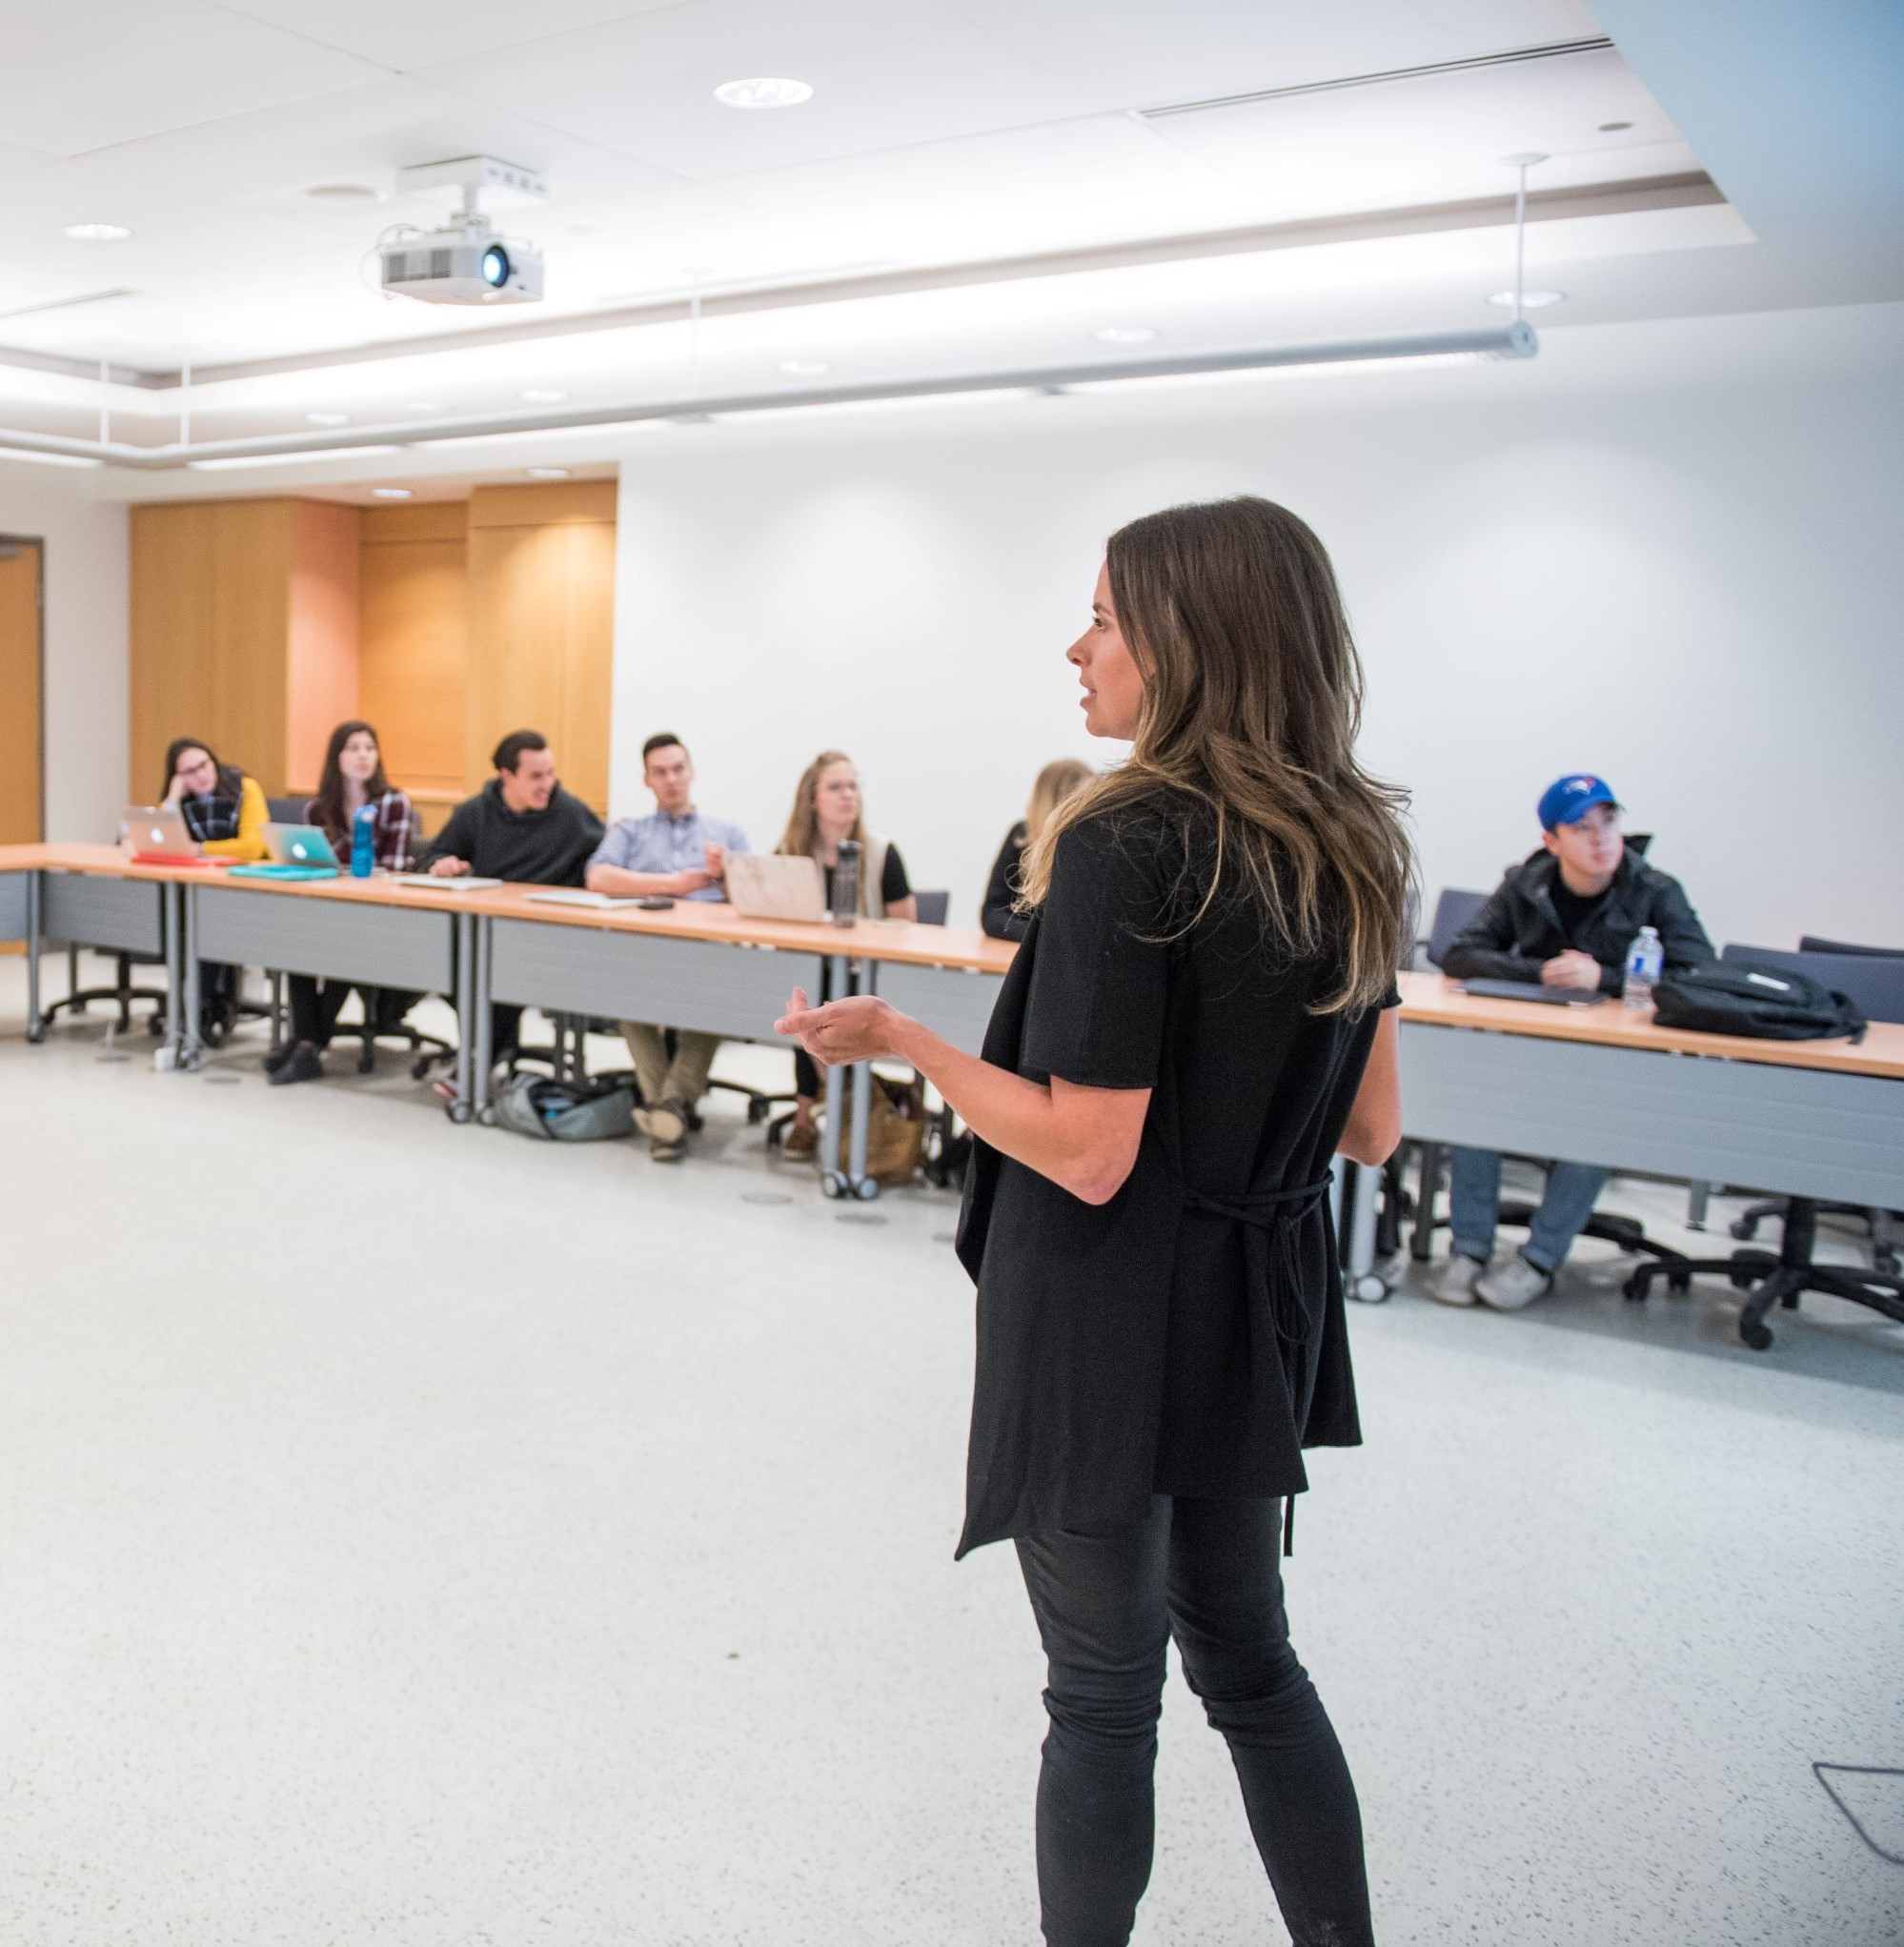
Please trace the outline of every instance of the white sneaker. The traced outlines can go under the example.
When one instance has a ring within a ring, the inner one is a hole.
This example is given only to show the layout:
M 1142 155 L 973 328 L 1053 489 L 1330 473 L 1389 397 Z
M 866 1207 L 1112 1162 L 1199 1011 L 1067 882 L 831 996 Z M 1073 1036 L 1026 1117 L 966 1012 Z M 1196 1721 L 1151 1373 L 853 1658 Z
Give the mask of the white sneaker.
M 1477 1281 L 1474 1288 L 1475 1295 L 1489 1308 L 1509 1311 L 1524 1308 L 1550 1289 L 1553 1282 L 1551 1274 L 1543 1270 L 1516 1253 L 1502 1269 Z
M 1487 1270 L 1487 1266 L 1470 1257 L 1458 1252 L 1452 1254 L 1429 1283 L 1428 1295 L 1440 1304 L 1457 1307 L 1472 1307 L 1476 1302 L 1475 1291 L 1477 1283 Z

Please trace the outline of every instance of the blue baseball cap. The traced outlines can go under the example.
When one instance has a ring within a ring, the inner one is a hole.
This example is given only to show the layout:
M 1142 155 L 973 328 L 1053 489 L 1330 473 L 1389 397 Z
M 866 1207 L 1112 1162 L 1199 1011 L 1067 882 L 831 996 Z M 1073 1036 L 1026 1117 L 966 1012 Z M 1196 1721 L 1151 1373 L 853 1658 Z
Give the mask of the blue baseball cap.
M 1570 774 L 1554 781 L 1540 798 L 1537 810 L 1542 828 L 1550 832 L 1561 825 L 1578 822 L 1592 806 L 1604 803 L 1618 808 L 1618 800 L 1604 780 L 1590 774 Z

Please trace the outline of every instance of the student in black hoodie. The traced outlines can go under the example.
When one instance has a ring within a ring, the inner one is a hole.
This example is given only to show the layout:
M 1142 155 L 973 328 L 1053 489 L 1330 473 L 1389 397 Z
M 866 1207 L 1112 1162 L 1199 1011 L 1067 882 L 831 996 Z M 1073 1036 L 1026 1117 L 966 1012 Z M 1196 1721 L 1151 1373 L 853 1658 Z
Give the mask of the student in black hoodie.
M 1555 781 L 1538 802 L 1544 848 L 1510 871 L 1475 918 L 1457 936 L 1441 962 L 1449 977 L 1502 979 L 1620 994 L 1627 952 L 1643 926 L 1658 933 L 1668 974 L 1711 962 L 1716 956 L 1680 884 L 1627 847 L 1620 828 L 1620 804 L 1603 779 L 1575 773 Z M 1592 1210 L 1607 1170 L 1575 1161 L 1553 1162 L 1525 1246 L 1499 1270 L 1489 1269 L 1502 1159 L 1496 1152 L 1458 1147 L 1451 1152 L 1451 1255 L 1429 1291 L 1441 1303 L 1518 1310 L 1550 1288 L 1554 1273 Z
M 451 878 L 472 875 L 535 884 L 581 886 L 586 863 L 603 838 L 604 826 L 593 810 L 559 785 L 554 755 L 541 733 L 525 728 L 504 737 L 492 754 L 496 775 L 477 795 L 461 802 L 424 853 L 424 868 L 435 876 Z M 494 1008 L 492 1045 L 498 1059 L 517 1046 L 521 1007 L 498 1005 Z

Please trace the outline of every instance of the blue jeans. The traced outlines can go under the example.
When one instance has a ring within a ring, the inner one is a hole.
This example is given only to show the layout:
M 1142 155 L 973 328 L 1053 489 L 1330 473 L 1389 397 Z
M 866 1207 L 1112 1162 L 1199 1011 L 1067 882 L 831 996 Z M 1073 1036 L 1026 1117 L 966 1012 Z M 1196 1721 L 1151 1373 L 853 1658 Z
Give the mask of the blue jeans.
M 1359 1809 L 1348 1769 L 1324 1707 L 1289 1642 L 1281 1581 L 1282 1502 L 1274 1500 L 1200 1500 L 1157 1496 L 1144 1523 L 1107 1538 L 1063 1533 L 1020 1539 L 1016 1546 L 1048 1662 L 1047 1718 L 1037 1802 L 1037 1859 L 1043 1937 L 1053 1947 L 1125 1947 L 1150 1872 L 1154 1835 L 1153 1775 L 1167 1645 L 1175 1637 L 1187 1681 L 1229 1746 L 1252 1833 L 1295 1947 L 1373 1947 Z
M 1537 1268 L 1550 1274 L 1557 1269 L 1590 1215 L 1609 1172 L 1604 1168 L 1570 1162 L 1550 1164 L 1546 1186 L 1520 1254 Z M 1455 1146 L 1451 1151 L 1450 1206 L 1453 1250 L 1485 1264 L 1490 1256 L 1494 1239 L 1502 1161 L 1498 1152 Z

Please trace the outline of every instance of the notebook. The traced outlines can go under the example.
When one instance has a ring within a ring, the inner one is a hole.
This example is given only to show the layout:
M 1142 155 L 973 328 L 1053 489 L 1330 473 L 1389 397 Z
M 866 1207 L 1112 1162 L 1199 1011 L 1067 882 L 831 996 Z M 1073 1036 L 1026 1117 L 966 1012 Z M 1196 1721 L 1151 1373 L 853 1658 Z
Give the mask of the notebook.
M 537 889 L 525 895 L 530 902 L 604 910 L 639 906 L 642 903 L 640 896 L 617 896 L 577 888 L 557 887 Z
M 396 874 L 392 882 L 398 886 L 437 891 L 468 891 L 496 888 L 505 882 L 497 878 L 468 875 L 457 877 L 440 877 L 425 873 Z

